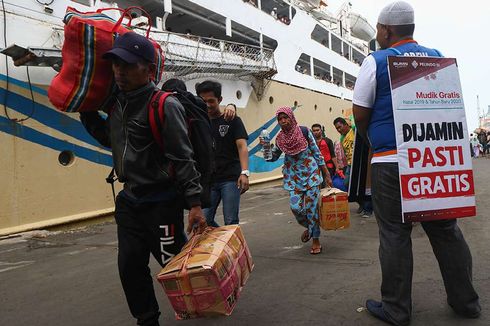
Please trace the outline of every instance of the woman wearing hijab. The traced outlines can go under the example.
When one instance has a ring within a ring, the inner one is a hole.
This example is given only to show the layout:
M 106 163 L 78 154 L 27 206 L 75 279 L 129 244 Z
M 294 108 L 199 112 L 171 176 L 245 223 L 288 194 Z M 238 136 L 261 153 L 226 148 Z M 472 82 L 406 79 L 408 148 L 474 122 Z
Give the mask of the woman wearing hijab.
M 322 249 L 319 239 L 320 235 L 318 203 L 320 196 L 320 187 L 323 181 L 322 176 L 319 169 L 321 169 L 327 177 L 326 184 L 331 187 L 331 180 L 324 161 L 313 135 L 306 127 L 300 127 L 297 123 L 295 117 L 291 108 L 287 107 L 277 109 L 276 116 L 281 129 L 276 139 L 276 145 L 273 149 L 273 156 L 271 161 L 277 160 L 283 152 L 285 154 L 283 172 L 285 190 L 289 191 L 290 197 L 290 207 L 299 224 L 307 228 L 303 233 L 301 238 L 303 242 L 307 242 L 311 238 L 313 238 L 313 242 L 310 252 L 312 254 L 320 254 Z

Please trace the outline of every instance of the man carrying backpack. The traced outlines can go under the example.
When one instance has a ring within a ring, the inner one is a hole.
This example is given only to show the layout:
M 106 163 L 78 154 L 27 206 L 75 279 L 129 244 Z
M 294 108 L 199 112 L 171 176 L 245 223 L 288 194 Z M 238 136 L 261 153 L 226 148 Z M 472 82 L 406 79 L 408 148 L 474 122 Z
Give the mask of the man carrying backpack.
M 211 119 L 212 131 L 214 138 L 216 147 L 215 154 L 215 172 L 213 176 L 213 183 L 211 189 L 211 206 L 204 211 L 208 225 L 217 227 L 218 225 L 214 220 L 217 209 L 221 200 L 223 201 L 223 212 L 225 225 L 235 224 L 239 224 L 239 211 L 240 195 L 247 191 L 249 187 L 248 153 L 247 144 L 248 134 L 240 118 L 236 117 L 230 121 L 225 120 L 220 109 L 220 104 L 222 100 L 220 83 L 208 80 L 201 83 L 196 86 L 196 92 L 207 104 L 209 118 Z
M 115 104 L 106 121 L 96 112 L 80 113 L 81 120 L 89 133 L 103 145 L 112 149 L 115 170 L 120 182 L 124 182 L 124 189 L 117 195 L 115 213 L 118 237 L 118 264 L 121 281 L 131 313 L 137 320 L 138 325 L 159 325 L 158 320 L 160 314 L 158 304 L 154 293 L 153 282 L 148 265 L 150 252 L 163 267 L 176 254 L 180 252 L 187 239 L 184 232 L 183 212 L 185 206 L 190 208 L 187 231 L 191 232 L 193 227 L 197 227 L 197 232 L 202 231 L 206 225 L 201 207 L 200 196 L 202 190 L 199 173 L 196 169 L 191 143 L 188 136 L 188 130 L 184 107 L 171 95 L 164 100 L 163 120 L 159 131 L 164 143 L 163 148 L 156 142 L 150 126 L 149 103 L 157 89 L 149 78 L 156 68 L 154 61 L 155 52 L 152 44 L 144 37 L 135 33 L 129 32 L 117 38 L 112 49 L 103 56 L 111 61 L 115 79 L 119 91 L 115 97 Z

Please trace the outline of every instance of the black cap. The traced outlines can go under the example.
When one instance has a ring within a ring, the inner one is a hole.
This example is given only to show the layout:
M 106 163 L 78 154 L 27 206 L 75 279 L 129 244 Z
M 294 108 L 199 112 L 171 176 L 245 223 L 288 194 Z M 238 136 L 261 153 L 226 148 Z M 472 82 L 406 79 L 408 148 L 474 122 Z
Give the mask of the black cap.
M 128 63 L 136 63 L 142 60 L 142 59 L 150 63 L 154 63 L 155 55 L 155 49 L 152 43 L 145 37 L 141 35 L 134 32 L 129 32 L 117 37 L 111 50 L 103 54 L 103 59 L 112 59 L 113 57 L 117 57 L 124 61 Z

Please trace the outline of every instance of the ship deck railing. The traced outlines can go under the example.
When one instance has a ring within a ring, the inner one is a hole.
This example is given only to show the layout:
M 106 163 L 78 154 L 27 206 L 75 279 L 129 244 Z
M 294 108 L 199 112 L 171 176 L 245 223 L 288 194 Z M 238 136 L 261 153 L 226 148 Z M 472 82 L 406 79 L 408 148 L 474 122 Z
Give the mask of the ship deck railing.
M 268 48 L 240 43 L 190 35 L 170 33 L 157 33 L 155 38 L 161 45 L 164 50 L 166 56 L 165 71 L 183 79 L 190 78 L 196 78 L 196 74 L 204 76 L 209 76 L 224 77 L 223 75 L 233 78 L 245 79 L 262 78 L 269 78 L 276 73 L 276 68 L 274 58 L 274 51 Z
M 164 73 L 166 78 L 178 78 L 186 80 L 204 77 L 211 77 L 229 79 L 251 80 L 260 79 L 269 79 L 277 73 L 274 57 L 274 51 L 269 48 L 223 40 L 168 32 L 158 32 L 153 30 L 151 37 L 161 45 L 165 55 Z M 51 66 L 56 69 L 61 63 L 61 47 L 64 39 L 62 31 L 58 28 L 53 28 L 53 33 L 57 35 L 58 43 L 51 48 L 44 48 L 28 47 L 24 50 L 34 52 L 37 60 L 26 63 L 26 65 Z

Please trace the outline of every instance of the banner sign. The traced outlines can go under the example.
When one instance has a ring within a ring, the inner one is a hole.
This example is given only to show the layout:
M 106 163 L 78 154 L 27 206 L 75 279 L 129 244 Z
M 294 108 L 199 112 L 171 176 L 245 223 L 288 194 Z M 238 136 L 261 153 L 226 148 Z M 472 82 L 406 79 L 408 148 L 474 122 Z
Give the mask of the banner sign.
M 456 59 L 452 58 L 394 56 L 388 58 L 398 156 L 403 221 L 425 221 L 465 217 L 476 215 L 474 184 L 468 132 L 458 69 Z

